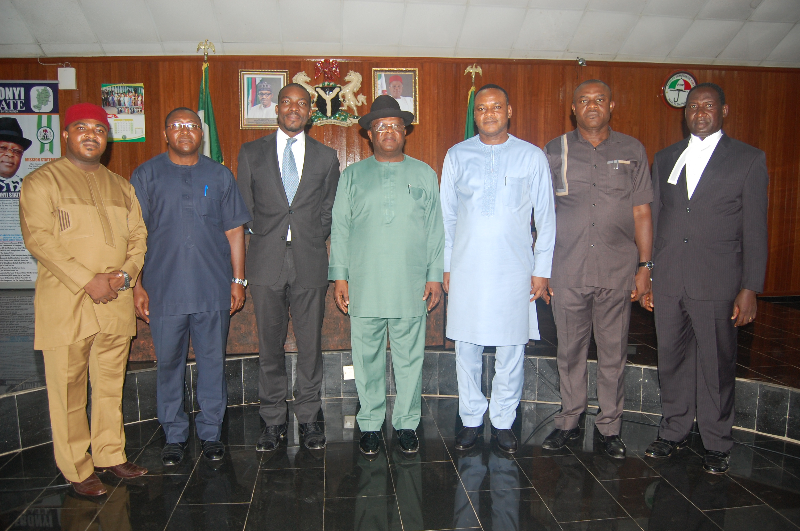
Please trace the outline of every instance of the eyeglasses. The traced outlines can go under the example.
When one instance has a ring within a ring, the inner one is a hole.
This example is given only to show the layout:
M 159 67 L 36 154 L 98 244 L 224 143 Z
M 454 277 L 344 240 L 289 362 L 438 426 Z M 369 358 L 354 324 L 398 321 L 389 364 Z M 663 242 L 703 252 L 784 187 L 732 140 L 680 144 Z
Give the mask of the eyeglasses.
M 202 126 L 198 124 L 192 123 L 184 123 L 176 122 L 168 125 L 168 129 L 175 130 L 180 130 L 182 129 L 190 131 L 197 131 L 202 130 Z
M 19 158 L 23 155 L 24 151 L 18 148 L 8 148 L 4 146 L 0 146 L 0 156 L 5 155 L 3 154 L 9 153 L 14 156 L 18 158 Z
M 386 131 L 392 130 L 397 132 L 401 132 L 405 131 L 405 125 L 401 123 L 393 123 L 391 124 L 379 123 L 373 127 L 373 130 L 379 133 L 388 132 Z

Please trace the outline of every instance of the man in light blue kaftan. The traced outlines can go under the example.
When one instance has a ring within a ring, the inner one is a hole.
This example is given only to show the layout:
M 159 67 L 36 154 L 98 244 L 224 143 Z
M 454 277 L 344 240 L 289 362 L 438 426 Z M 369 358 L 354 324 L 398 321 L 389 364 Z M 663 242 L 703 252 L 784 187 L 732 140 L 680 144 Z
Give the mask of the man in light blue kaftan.
M 495 85 L 486 85 L 476 93 L 474 113 L 479 135 L 454 146 L 447 153 L 441 179 L 441 198 L 445 230 L 444 285 L 449 294 L 446 336 L 455 341 L 460 414 L 464 428 L 456 438 L 456 449 L 469 449 L 483 431 L 483 418 L 488 402 L 481 390 L 482 355 L 484 346 L 496 346 L 495 369 L 489 410 L 493 433 L 501 450 L 511 453 L 516 452 L 517 442 L 511 430 L 522 391 L 524 350 L 529 339 L 540 339 L 534 299 L 541 297 L 548 301 L 547 286 L 551 271 L 555 234 L 554 198 L 547 159 L 541 149 L 508 134 L 508 122 L 512 112 L 506 92 Z M 533 250 L 531 230 L 532 210 L 538 238 Z

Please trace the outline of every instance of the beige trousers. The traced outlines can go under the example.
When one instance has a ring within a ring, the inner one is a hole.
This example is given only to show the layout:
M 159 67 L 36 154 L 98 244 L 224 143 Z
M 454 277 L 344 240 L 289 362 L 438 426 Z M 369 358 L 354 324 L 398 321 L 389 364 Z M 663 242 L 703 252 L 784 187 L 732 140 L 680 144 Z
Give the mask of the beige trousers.
M 124 449 L 125 441 L 122 412 L 122 392 L 131 337 L 99 333 L 73 344 L 43 351 L 54 451 L 57 466 L 68 481 L 81 482 L 94 473 L 94 466 L 109 467 L 123 463 L 127 460 Z M 87 397 L 87 367 L 92 386 L 92 415 L 90 431 L 86 413 Z M 87 452 L 91 444 L 91 455 Z

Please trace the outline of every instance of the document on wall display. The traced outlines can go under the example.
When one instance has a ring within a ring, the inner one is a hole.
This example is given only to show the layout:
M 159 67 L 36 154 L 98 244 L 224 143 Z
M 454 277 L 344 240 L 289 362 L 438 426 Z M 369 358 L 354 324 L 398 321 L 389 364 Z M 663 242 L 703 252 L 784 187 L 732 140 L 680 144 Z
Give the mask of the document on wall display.
M 19 220 L 19 196 L 23 178 L 44 164 L 60 157 L 58 91 L 58 81 L 0 81 L 0 289 L 22 289 L 33 288 L 37 273 L 35 259 L 27 252 L 22 237 Z
M 101 84 L 102 105 L 108 114 L 108 118 L 111 128 L 108 140 L 116 142 L 145 142 L 144 88 L 143 83 L 136 84 Z

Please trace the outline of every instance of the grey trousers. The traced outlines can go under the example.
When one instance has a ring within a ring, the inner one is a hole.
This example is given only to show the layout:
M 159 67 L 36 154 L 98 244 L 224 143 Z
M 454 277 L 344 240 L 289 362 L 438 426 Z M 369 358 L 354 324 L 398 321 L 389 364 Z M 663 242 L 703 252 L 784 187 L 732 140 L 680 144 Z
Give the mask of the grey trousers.
M 624 369 L 627 359 L 627 347 L 631 308 L 630 290 L 620 290 L 586 287 L 582 288 L 553 288 L 552 304 L 558 339 L 557 361 L 559 370 L 562 411 L 555 416 L 555 426 L 559 429 L 572 429 L 577 427 L 580 414 L 587 409 L 587 359 L 590 340 L 593 328 L 598 353 L 597 374 L 597 393 L 600 410 L 594 424 L 604 436 L 619 435 L 624 404 Z

